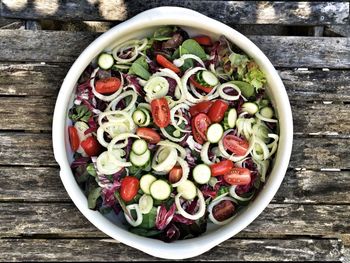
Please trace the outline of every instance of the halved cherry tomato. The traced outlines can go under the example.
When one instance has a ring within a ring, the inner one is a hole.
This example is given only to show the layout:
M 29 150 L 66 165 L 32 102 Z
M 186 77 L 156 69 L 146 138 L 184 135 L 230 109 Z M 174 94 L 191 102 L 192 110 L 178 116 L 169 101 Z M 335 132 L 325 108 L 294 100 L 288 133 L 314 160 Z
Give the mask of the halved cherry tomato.
M 157 144 L 161 139 L 160 135 L 154 130 L 150 128 L 146 128 L 142 127 L 144 128 L 138 128 L 135 134 L 144 139 L 150 143 L 155 144 Z
M 177 67 L 166 58 L 163 56 L 159 54 L 157 54 L 156 59 L 157 63 L 164 67 L 165 68 L 167 68 L 175 72 L 176 73 L 180 73 L 180 69 Z
M 196 129 L 195 124 L 195 120 L 196 119 L 192 118 L 191 123 L 192 131 L 194 139 L 197 143 L 202 144 L 204 143 L 204 139 L 201 136 Z
M 248 141 L 245 140 L 238 137 L 234 135 L 226 135 L 223 140 L 224 147 L 233 153 L 238 156 L 242 156 L 245 155 L 249 147 L 249 145 Z
M 228 160 L 224 160 L 224 161 L 210 165 L 211 172 L 211 176 L 214 176 L 223 175 L 229 172 L 233 167 L 234 166 L 232 161 Z
M 193 74 L 190 78 L 189 77 L 190 81 L 193 85 L 195 87 L 198 89 L 199 89 L 207 93 L 210 93 L 213 88 L 214 87 L 209 87 L 201 85 L 199 82 L 197 82 L 194 75 Z
M 78 150 L 80 143 L 80 141 L 77 130 L 74 126 L 70 126 L 68 127 L 69 137 L 70 143 L 72 151 L 74 151 L 74 152 Z
M 212 101 L 203 101 L 201 102 L 200 102 L 195 105 L 190 107 L 189 111 L 192 117 L 193 117 L 200 113 L 204 113 L 207 114 L 209 110 L 213 103 Z
M 168 178 L 171 184 L 172 182 L 172 184 L 178 182 L 182 177 L 182 167 L 180 166 L 175 166 L 170 170 L 169 174 L 169 178 Z
M 194 124 L 195 128 L 200 136 L 201 136 L 204 141 L 207 141 L 207 135 L 206 137 L 207 131 L 211 123 L 210 119 L 209 118 L 206 114 L 202 113 L 199 113 L 194 119 Z
M 101 151 L 101 146 L 95 137 L 91 136 L 85 139 L 85 140 L 81 142 L 81 146 L 85 152 L 88 156 L 97 156 Z
M 224 180 L 228 183 L 232 185 L 246 185 L 250 183 L 251 181 L 251 173 L 249 169 L 245 168 L 232 168 L 231 171 L 224 175 Z
M 163 97 L 164 98 L 155 99 L 151 101 L 151 110 L 153 119 L 155 123 L 158 127 L 163 128 L 169 125 L 170 123 L 170 111 L 168 103 L 168 101 Z
M 210 37 L 205 35 L 200 35 L 202 36 L 198 36 L 191 38 L 201 45 L 206 46 L 210 46 L 212 45 L 212 41 Z
M 119 78 L 115 77 L 108 77 L 110 78 L 101 79 L 96 81 L 95 86 L 95 88 L 98 93 L 105 94 L 110 94 L 115 92 L 120 88 L 121 84 L 121 82 Z
M 127 176 L 122 180 L 121 184 L 120 193 L 121 198 L 126 202 L 128 202 L 130 201 L 136 196 L 139 189 L 139 181 L 136 177 L 132 176 Z
M 212 212 L 213 216 L 216 220 L 220 222 L 225 220 L 233 216 L 235 210 L 235 206 L 233 202 L 228 200 L 223 200 L 215 206 L 213 208 Z
M 224 117 L 225 113 L 228 108 L 228 104 L 225 102 L 221 100 L 216 100 L 213 104 L 208 113 L 208 115 L 211 121 L 216 123 L 221 121 Z

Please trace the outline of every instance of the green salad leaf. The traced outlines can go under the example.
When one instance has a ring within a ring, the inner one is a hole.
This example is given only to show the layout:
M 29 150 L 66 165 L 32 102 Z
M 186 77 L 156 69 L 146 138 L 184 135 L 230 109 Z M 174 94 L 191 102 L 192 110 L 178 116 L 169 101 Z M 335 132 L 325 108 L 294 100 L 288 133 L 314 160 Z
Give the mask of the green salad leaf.
M 146 80 L 148 80 L 149 79 L 151 75 L 148 71 L 149 67 L 148 68 L 148 64 L 144 56 L 142 56 L 136 60 L 132 63 L 131 67 L 128 73 L 136 75 Z
M 98 187 L 94 189 L 89 192 L 88 199 L 88 205 L 89 209 L 95 209 L 96 207 L 97 200 L 101 195 L 101 189 L 102 188 Z
M 192 54 L 197 56 L 203 60 L 207 59 L 207 55 L 204 50 L 195 40 L 191 39 L 187 39 L 182 43 L 181 48 L 187 51 L 188 53 L 188 54 Z M 181 52 L 183 53 L 181 54 L 186 54 L 186 53 Z
M 92 115 L 91 111 L 90 111 L 86 105 L 76 105 L 72 107 L 69 114 L 69 118 L 76 122 L 77 121 L 79 121 L 88 122 L 90 118 Z
M 156 218 L 157 214 L 157 208 L 153 206 L 149 213 L 145 214 L 143 214 L 143 218 L 142 222 L 139 226 L 140 228 L 151 229 L 155 227 Z

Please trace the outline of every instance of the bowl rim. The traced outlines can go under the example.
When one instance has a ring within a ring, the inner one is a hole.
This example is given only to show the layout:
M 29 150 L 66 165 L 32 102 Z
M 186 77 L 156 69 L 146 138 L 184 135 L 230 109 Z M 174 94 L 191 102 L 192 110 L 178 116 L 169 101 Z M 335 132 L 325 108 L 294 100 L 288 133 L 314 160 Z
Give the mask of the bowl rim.
M 129 246 L 133 247 L 153 256 L 168 259 L 183 259 L 193 257 L 201 254 L 233 236 L 249 225 L 268 205 L 276 193 L 285 175 L 291 154 L 293 137 L 293 125 L 291 109 L 287 93 L 280 77 L 270 61 L 257 46 L 246 37 L 227 25 L 187 8 L 165 6 L 151 9 L 143 12 L 105 32 L 91 43 L 80 55 L 72 65 L 63 82 L 57 98 L 54 112 L 52 132 L 54 156 L 60 167 L 60 177 L 69 196 L 84 216 L 97 228 L 111 237 Z M 220 28 L 221 33 L 241 48 L 256 61 L 266 74 L 269 86 L 276 90 L 274 94 L 279 115 L 280 135 L 279 145 L 273 169 L 269 176 L 274 179 L 268 180 L 256 199 L 250 204 L 245 212 L 241 214 L 232 222 L 211 233 L 191 239 L 170 243 L 135 235 L 117 226 L 98 212 L 87 209 L 86 198 L 76 182 L 69 165 L 67 154 L 68 144 L 66 126 L 68 106 L 71 99 L 73 89 L 80 75 L 94 57 L 113 42 L 119 36 L 125 36 L 128 32 L 140 30 L 150 27 L 164 25 L 176 25 L 197 28 L 208 31 L 215 32 Z

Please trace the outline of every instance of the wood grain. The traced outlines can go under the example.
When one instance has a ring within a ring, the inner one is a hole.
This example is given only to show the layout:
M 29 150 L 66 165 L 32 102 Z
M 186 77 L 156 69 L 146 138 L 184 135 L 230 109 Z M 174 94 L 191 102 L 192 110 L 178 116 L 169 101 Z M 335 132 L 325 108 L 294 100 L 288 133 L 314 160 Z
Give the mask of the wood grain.
M 320 24 L 346 24 L 349 20 L 349 4 L 336 2 L 307 2 L 291 1 L 286 3 L 279 1 L 268 1 L 261 3 L 257 1 L 245 2 L 247 1 L 199 1 L 177 0 L 154 0 L 150 1 L 132 0 L 101 1 L 97 3 L 93 2 L 88 2 L 84 0 L 74 1 L 53 2 L 49 0 L 37 0 L 34 6 L 31 2 L 23 6 L 22 2 L 18 2 L 9 0 L 3 0 L 3 4 L 1 12 L 4 17 L 27 19 L 51 19 L 64 21 L 67 20 L 91 20 L 114 21 L 123 21 L 141 12 L 154 7 L 163 6 L 178 6 L 190 8 L 225 23 L 253 24 L 257 23 L 262 24 L 291 24 L 302 25 L 309 24 L 313 25 Z
M 78 210 L 73 204 L 69 203 L 0 203 L 0 208 L 2 212 L 0 216 L 1 223 L 0 228 L 0 236 L 5 237 L 11 237 L 40 235 L 47 235 L 55 237 L 77 238 L 92 237 L 100 237 L 104 238 L 107 236 L 94 227 Z M 242 231 L 240 235 L 246 236 L 290 235 L 310 235 L 334 237 L 340 234 L 345 234 L 350 232 L 350 223 L 348 219 L 350 215 L 350 205 L 312 205 L 290 204 L 270 204 L 258 218 Z
M 289 166 L 292 168 L 319 169 L 324 168 L 329 168 L 348 169 L 350 162 L 350 156 L 348 153 L 348 139 L 330 138 L 303 138 L 295 137 L 293 143 L 293 148 L 292 155 Z M 7 133 L 0 133 L 0 165 L 8 165 L 43 166 L 56 166 L 57 164 L 53 158 L 52 147 L 51 134 L 40 134 L 24 133 L 11 132 Z
M 162 261 L 161 259 L 150 256 L 140 251 L 127 246 L 123 244 L 114 242 L 110 239 L 20 239 L 0 239 L 0 261 L 43 261 L 47 262 L 54 261 L 89 261 L 98 262 L 105 261 L 110 262 L 112 258 L 114 261 Z M 230 239 L 200 256 L 185 260 L 189 261 L 258 261 L 302 261 L 340 261 L 343 257 L 342 250 L 343 246 L 340 240 L 336 239 L 321 239 L 301 238 L 289 239 Z
M 336 68 L 350 68 L 350 41 L 346 38 L 297 37 L 293 36 L 248 36 L 252 41 L 257 44 L 276 67 L 285 67 L 289 68 L 293 67 Z M 40 31 L 30 31 L 0 30 L 0 44 L 3 48 L 0 51 L 0 61 L 15 61 L 19 62 L 23 61 L 32 62 L 73 62 L 77 57 L 99 34 L 91 32 Z
M 305 170 L 300 171 L 289 169 L 280 188 L 272 202 L 277 203 L 321 204 L 350 204 L 350 196 L 347 192 L 350 187 L 350 171 L 328 172 Z M 54 167 L 2 167 L 0 171 L 0 202 L 71 202 L 70 198 L 63 187 L 59 175 L 59 169 Z

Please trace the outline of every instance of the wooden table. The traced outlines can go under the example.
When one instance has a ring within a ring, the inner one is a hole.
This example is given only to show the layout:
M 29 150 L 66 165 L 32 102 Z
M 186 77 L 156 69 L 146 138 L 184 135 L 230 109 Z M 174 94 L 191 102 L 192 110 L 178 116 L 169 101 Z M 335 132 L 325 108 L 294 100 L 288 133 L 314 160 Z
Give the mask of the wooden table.
M 192 8 L 228 24 L 245 34 L 263 50 L 277 68 L 285 84 L 292 105 L 295 133 L 293 152 L 285 180 L 272 202 L 258 218 L 242 232 L 196 259 L 200 260 L 269 261 L 337 261 L 350 262 L 350 94 L 350 45 L 349 2 L 271 2 L 154 0 L 150 1 L 94 0 L 59 1 L 43 0 L 0 0 L 0 175 L 0 261 L 83 261 L 158 260 L 134 249 L 113 241 L 87 221 L 71 201 L 61 183 L 52 151 L 51 124 L 55 100 L 62 81 L 70 66 L 83 49 L 103 31 L 143 10 L 162 5 L 177 5 Z

